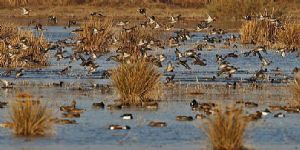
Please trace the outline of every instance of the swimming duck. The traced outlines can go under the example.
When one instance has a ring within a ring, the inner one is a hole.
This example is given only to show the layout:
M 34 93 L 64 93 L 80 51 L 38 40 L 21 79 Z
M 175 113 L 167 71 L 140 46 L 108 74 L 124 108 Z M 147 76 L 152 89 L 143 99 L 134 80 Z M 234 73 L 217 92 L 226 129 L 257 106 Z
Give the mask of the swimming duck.
M 16 79 L 22 77 L 24 74 L 25 70 L 22 68 L 16 71 L 16 76 L 15 77 Z
M 252 120 L 250 121 L 255 121 L 262 118 L 262 112 L 258 111 L 257 111 L 253 114 L 248 115 L 248 119 Z
M 79 118 L 80 117 L 80 113 L 63 113 L 62 115 L 67 118 Z
M 104 109 L 105 106 L 103 102 L 99 102 L 101 103 L 93 103 L 92 106 L 93 108 L 100 109 Z
M 114 110 L 118 110 L 122 109 L 122 105 L 118 104 L 108 104 L 107 107 L 107 109 Z
M 167 125 L 167 123 L 166 122 L 156 121 L 152 121 L 150 122 L 149 122 L 148 126 L 153 127 L 166 127 Z
M 7 106 L 7 102 L 1 102 L 0 100 L 0 108 L 5 108 L 3 107 Z
M 123 120 L 129 120 L 133 119 L 133 115 L 131 114 L 124 114 L 120 116 Z
M 60 71 L 59 74 L 62 75 L 63 75 L 67 73 L 71 70 L 72 66 L 67 66 L 67 67 Z
M 279 118 L 284 118 L 285 116 L 286 115 L 280 112 L 276 114 L 275 113 L 274 117 Z
M 265 116 L 269 114 L 270 113 L 272 112 L 270 110 L 266 108 L 263 112 L 262 110 L 262 115 Z
M 258 104 L 253 102 L 245 102 L 245 107 L 251 108 L 256 107 L 258 107 Z
M 114 125 L 109 125 L 109 130 L 129 130 L 130 128 L 130 127 L 126 125 L 127 126 L 116 125 L 112 124 Z
M 158 109 L 158 103 L 154 102 L 146 102 L 148 103 L 144 103 L 143 106 L 147 109 L 154 110 Z
M 13 88 L 14 83 L 13 85 L 13 83 L 3 79 L 0 79 L 0 81 L 2 84 L 1 88 Z
M 196 114 L 195 117 L 195 119 L 201 120 L 207 117 L 203 114 Z
M 53 122 L 57 124 L 77 124 L 76 120 L 62 119 L 54 118 L 56 119 L 52 119 Z
M 276 105 L 272 105 L 268 107 L 273 111 L 277 111 L 282 110 L 283 107 L 281 106 Z
M 62 106 L 61 105 L 60 110 L 63 111 L 67 112 L 73 109 L 75 109 L 76 105 L 76 101 L 74 100 L 72 101 L 70 106 Z
M 194 99 L 190 102 L 190 107 L 193 108 L 198 108 L 199 107 L 199 103 Z
M 176 120 L 179 121 L 193 121 L 193 117 L 191 116 L 176 116 Z

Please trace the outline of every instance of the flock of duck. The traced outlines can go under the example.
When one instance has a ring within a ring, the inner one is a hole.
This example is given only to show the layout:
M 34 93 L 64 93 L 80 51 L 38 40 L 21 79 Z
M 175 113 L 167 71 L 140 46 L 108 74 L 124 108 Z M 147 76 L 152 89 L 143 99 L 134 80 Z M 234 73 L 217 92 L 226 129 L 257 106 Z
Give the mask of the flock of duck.
M 139 26 L 130 27 L 129 21 L 120 21 L 115 24 L 115 28 L 120 28 L 121 32 L 133 32 L 138 28 L 148 28 L 152 30 L 156 30 L 175 31 L 166 41 L 155 39 L 148 41 L 144 39 L 140 39 L 139 43 L 136 45 L 139 49 L 142 56 L 150 62 L 159 67 L 163 67 L 163 62 L 169 59 L 164 54 L 154 55 L 149 54 L 156 48 L 162 49 L 168 47 L 174 50 L 175 62 L 171 62 L 170 58 L 165 67 L 165 72 L 174 72 L 175 66 L 184 68 L 188 70 L 192 69 L 190 65 L 197 65 L 203 67 L 207 65 L 206 59 L 201 56 L 201 51 L 206 50 L 211 50 L 215 48 L 217 44 L 222 44 L 227 48 L 238 48 L 237 42 L 240 37 L 233 34 L 226 38 L 222 36 L 226 33 L 225 30 L 213 28 L 212 23 L 217 20 L 208 15 L 208 18 L 201 21 L 196 26 L 194 30 L 196 32 L 208 30 L 210 34 L 204 35 L 202 43 L 198 43 L 191 49 L 180 51 L 180 46 L 185 45 L 187 41 L 194 37 L 188 29 L 175 29 L 177 23 L 183 20 L 182 15 L 171 16 L 169 21 L 164 25 L 154 16 L 148 15 L 146 8 L 140 8 L 136 11 L 146 18 Z M 64 47 L 74 47 L 83 42 L 83 38 L 75 40 L 71 38 L 56 41 L 51 43 L 48 48 L 42 47 L 46 54 L 49 50 L 56 51 L 54 55 L 57 61 L 65 60 L 69 60 L 69 65 L 59 71 L 58 74 L 62 76 L 68 74 L 71 70 L 73 61 L 80 61 L 80 66 L 85 68 L 87 74 L 94 74 L 100 66 L 97 62 L 101 55 L 94 52 L 90 52 L 82 53 L 78 52 L 68 55 Z M 268 66 L 272 63 L 265 55 L 267 52 L 266 46 L 256 46 L 256 47 L 242 54 L 238 54 L 234 52 L 223 55 L 216 54 L 215 59 L 218 65 L 218 71 L 216 75 L 211 78 L 213 80 L 222 75 L 227 75 L 226 78 L 231 78 L 237 72 L 239 68 L 231 64 L 227 59 L 232 58 L 236 59 L 242 57 L 258 56 L 261 65 L 259 69 L 249 81 L 254 82 L 261 79 L 267 79 Z M 217 105 L 213 103 L 200 103 L 194 100 L 190 103 L 191 110 L 201 112 L 195 116 L 176 116 L 176 121 L 191 121 L 195 119 L 202 119 L 215 112 Z M 251 120 L 256 120 L 267 114 L 274 112 L 274 117 L 284 117 L 285 115 L 281 112 L 275 113 L 278 110 L 289 112 L 294 112 L 299 113 L 299 107 L 268 106 L 269 108 L 255 113 L 248 116 Z M 74 101 L 68 106 L 61 106 L 62 115 L 66 118 L 78 118 L 85 110 L 76 107 L 76 101 Z M 119 48 L 118 48 L 114 54 L 106 59 L 106 61 L 126 62 L 130 59 L 131 54 Z M 26 68 L 20 68 L 16 70 L 10 70 L 2 73 L 2 76 L 10 77 L 14 71 L 16 79 L 21 78 L 26 72 Z M 283 57 L 288 53 L 297 52 L 297 49 L 282 48 L 276 51 Z M 155 127 L 166 127 L 168 123 L 159 121 L 151 121 L 148 126 Z M 3 88 L 13 88 L 14 84 L 10 81 L 4 79 L 0 79 Z M 61 124 L 75 124 L 76 120 L 62 119 L 55 119 L 54 121 Z M 108 127 L 110 130 L 127 129 L 131 127 L 113 124 Z M 258 107 L 257 103 L 239 101 L 238 104 L 244 104 L 244 106 L 249 108 Z M 268 19 L 280 26 L 280 20 L 261 15 L 258 19 Z M 48 16 L 48 23 L 57 24 L 58 20 L 57 16 Z M 92 103 L 92 108 L 104 109 L 105 105 L 102 101 L 101 103 Z M 114 105 L 107 105 L 106 108 L 111 109 L 120 109 L 125 106 L 112 104 Z M 134 114 L 125 114 L 120 117 L 126 120 L 130 120 L 134 118 Z M 174 83 L 175 73 L 171 76 L 166 77 L 166 83 Z M 73 26 L 79 23 L 75 20 L 69 20 L 66 28 Z M 148 104 L 147 109 L 158 109 L 158 103 Z M 95 17 L 106 17 L 99 12 L 94 12 L 89 15 Z M 37 22 L 35 29 L 41 31 L 45 30 L 41 24 Z M 22 12 L 23 15 L 29 15 L 31 11 L 23 7 Z M 94 34 L 98 34 L 100 30 L 95 27 L 90 31 Z M 110 70 L 106 70 L 102 75 L 109 78 Z M 113 44 L 119 42 L 117 37 L 112 37 Z M 299 73 L 299 68 L 293 68 L 292 73 Z M 6 107 L 6 103 L 1 102 L 0 108 Z M 253 16 L 246 16 L 245 19 L 250 20 L 254 18 Z M 82 29 L 74 29 L 74 32 L 82 32 Z M 23 47 L 29 48 L 30 46 L 22 43 Z M 59 82 L 58 86 L 62 86 L 63 82 Z M 280 68 L 274 70 L 280 72 Z M 193 62 L 189 63 L 190 59 Z

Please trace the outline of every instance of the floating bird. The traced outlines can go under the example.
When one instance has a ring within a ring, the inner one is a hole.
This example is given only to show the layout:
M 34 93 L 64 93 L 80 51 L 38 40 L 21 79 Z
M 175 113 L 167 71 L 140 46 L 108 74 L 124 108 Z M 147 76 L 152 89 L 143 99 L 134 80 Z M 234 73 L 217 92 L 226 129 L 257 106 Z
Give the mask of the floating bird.
M 57 22 L 57 17 L 52 15 L 48 17 L 48 23 L 57 24 L 58 20 Z
M 29 12 L 32 11 L 27 8 L 24 8 L 23 6 L 22 11 L 22 15 L 29 15 Z
M 12 88 L 12 85 L 15 85 L 13 83 L 3 79 L 0 79 L 1 83 L 2 83 L 2 87 L 0 88 Z
M 60 75 L 63 75 L 69 72 L 72 67 L 73 66 L 69 66 L 60 71 Z
M 15 77 L 16 79 L 22 77 L 24 74 L 25 71 L 22 67 L 21 69 L 16 71 L 16 76 Z
M 145 16 L 146 16 L 146 9 L 144 8 L 139 8 L 137 11 L 141 14 Z

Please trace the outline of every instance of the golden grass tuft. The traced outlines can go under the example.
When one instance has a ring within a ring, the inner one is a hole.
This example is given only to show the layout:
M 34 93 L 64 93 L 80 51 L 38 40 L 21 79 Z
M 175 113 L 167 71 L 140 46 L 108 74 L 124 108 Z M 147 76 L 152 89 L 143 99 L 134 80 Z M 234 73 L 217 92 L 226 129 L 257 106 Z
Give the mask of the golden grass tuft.
M 293 49 L 291 48 L 300 48 L 300 24 L 292 23 L 287 23 L 289 24 L 284 25 L 284 30 L 279 30 L 276 35 L 277 43 L 277 45 L 281 45 L 287 48 Z
M 51 133 L 53 129 L 53 122 L 51 122 L 51 118 L 53 118 L 53 114 L 52 109 L 48 108 L 46 104 L 39 104 L 35 103 L 31 100 L 27 100 L 24 102 L 20 102 L 16 101 L 11 103 L 10 106 L 10 118 L 11 120 L 13 133 L 16 135 L 23 136 L 43 136 L 51 134 Z
M 273 45 L 275 42 L 276 29 L 275 25 L 268 21 L 262 20 L 263 21 L 257 20 L 250 20 L 252 21 L 248 21 L 243 24 L 240 30 L 241 36 L 241 42 L 245 44 L 250 44 L 248 43 L 255 44 L 270 46 Z
M 34 35 L 31 31 L 27 31 L 16 29 L 18 28 L 10 24 L 0 24 L 0 39 L 7 39 L 5 40 L 0 40 L 0 67 L 14 68 L 19 67 L 33 67 L 46 66 L 47 64 L 48 56 L 45 50 L 49 46 L 47 42 L 45 40 L 42 34 L 38 37 Z M 29 47 L 27 48 L 22 49 L 22 47 L 21 42 Z
M 121 102 L 124 104 L 129 104 L 140 105 L 144 102 L 152 99 L 153 97 L 153 92 L 158 86 L 159 88 L 159 82 L 161 74 L 160 73 L 152 64 L 147 62 L 143 59 L 137 59 L 139 60 L 133 62 L 129 64 L 121 63 L 117 68 L 112 71 L 111 79 L 113 86 L 115 86 L 120 97 Z
M 291 90 L 294 97 L 293 96 L 293 100 L 292 105 L 298 107 L 300 107 L 300 74 L 299 72 L 295 74 L 294 77 L 294 82 L 291 86 Z
M 239 108 L 231 107 L 225 111 L 221 110 L 217 111 L 213 118 L 209 118 L 207 122 L 205 123 L 204 130 L 206 132 L 214 150 L 239 150 L 244 149 L 243 144 L 244 133 L 248 123 L 247 119 L 244 117 L 243 113 L 243 109 Z
M 111 19 L 90 18 L 82 24 L 81 27 L 83 30 L 82 32 L 78 32 L 77 37 L 77 39 L 82 41 L 77 49 L 78 51 L 83 52 L 89 52 L 102 53 L 109 52 L 109 48 L 111 43 L 112 43 L 112 38 L 113 34 L 112 25 L 113 24 Z M 96 29 L 97 33 L 92 31 Z

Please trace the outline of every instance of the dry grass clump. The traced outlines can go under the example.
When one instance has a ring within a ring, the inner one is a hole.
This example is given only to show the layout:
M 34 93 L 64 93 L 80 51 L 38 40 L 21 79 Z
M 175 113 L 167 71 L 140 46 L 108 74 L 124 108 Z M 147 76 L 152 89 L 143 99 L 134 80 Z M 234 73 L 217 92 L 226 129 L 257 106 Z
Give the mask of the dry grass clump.
M 282 27 L 276 27 L 276 24 L 267 20 L 250 20 L 252 21 L 248 21 L 243 24 L 240 30 L 241 36 L 241 42 L 245 44 L 250 44 L 248 43 L 254 44 L 265 45 L 270 47 L 279 48 L 288 48 L 290 49 L 295 48 L 299 48 L 300 46 L 300 25 L 295 23 L 288 22 L 287 20 Z
M 112 20 L 110 19 L 102 19 L 104 20 L 97 18 L 90 18 L 85 22 L 83 23 L 81 27 L 83 30 L 82 32 L 78 32 L 77 37 L 77 39 L 81 41 L 81 42 L 78 46 L 77 50 L 81 52 L 91 52 L 102 53 L 107 52 L 109 51 L 109 47 L 112 42 L 112 37 L 113 33 L 112 26 Z
M 120 97 L 121 102 L 124 104 L 128 104 L 141 105 L 143 101 L 144 102 L 152 99 L 153 97 L 153 90 L 154 90 L 159 86 L 159 82 L 161 74 L 160 73 L 152 64 L 147 62 L 143 59 L 139 59 L 129 64 L 123 63 L 121 64 L 115 69 L 112 72 L 111 78 L 113 86 L 115 86 Z
M 267 45 L 269 46 L 275 43 L 275 40 L 276 30 L 278 30 L 275 25 L 275 24 L 265 20 L 250 20 L 252 21 L 247 21 L 247 22 L 243 24 L 240 30 L 241 36 L 241 42 L 245 44 L 249 44 L 250 43 L 254 44 Z
M 217 111 L 213 118 L 209 118 L 205 125 L 204 130 L 208 136 L 214 150 L 239 150 L 243 149 L 243 139 L 246 127 L 247 127 L 248 122 L 246 118 L 245 118 L 243 114 L 243 110 L 244 109 L 232 107 L 225 111 L 221 110 Z
M 294 98 L 293 101 L 293 105 L 297 107 L 300 107 L 300 72 L 299 72 L 295 74 L 294 77 L 294 82 L 291 86 L 291 90 L 293 94 Z
M 32 32 L 28 31 L 19 30 L 15 27 L 7 24 L 1 24 L 0 27 L 0 67 L 31 67 L 46 66 L 48 58 L 46 48 L 47 50 L 48 44 L 45 40 L 42 34 L 40 36 L 36 37 Z
M 285 47 L 290 49 L 295 48 L 300 48 L 300 24 L 292 23 L 290 23 L 283 26 L 284 30 L 279 30 L 276 35 L 277 43 L 277 45 L 281 45 Z
M 31 100 L 30 99 L 25 101 L 20 102 L 16 101 L 11 103 L 10 106 L 10 117 L 12 125 L 13 133 L 17 135 L 24 136 L 43 136 L 47 135 L 51 133 L 53 128 L 53 123 L 51 122 L 51 118 L 53 118 L 53 114 L 52 109 L 48 108 L 46 104 L 41 104 L 35 103 Z

